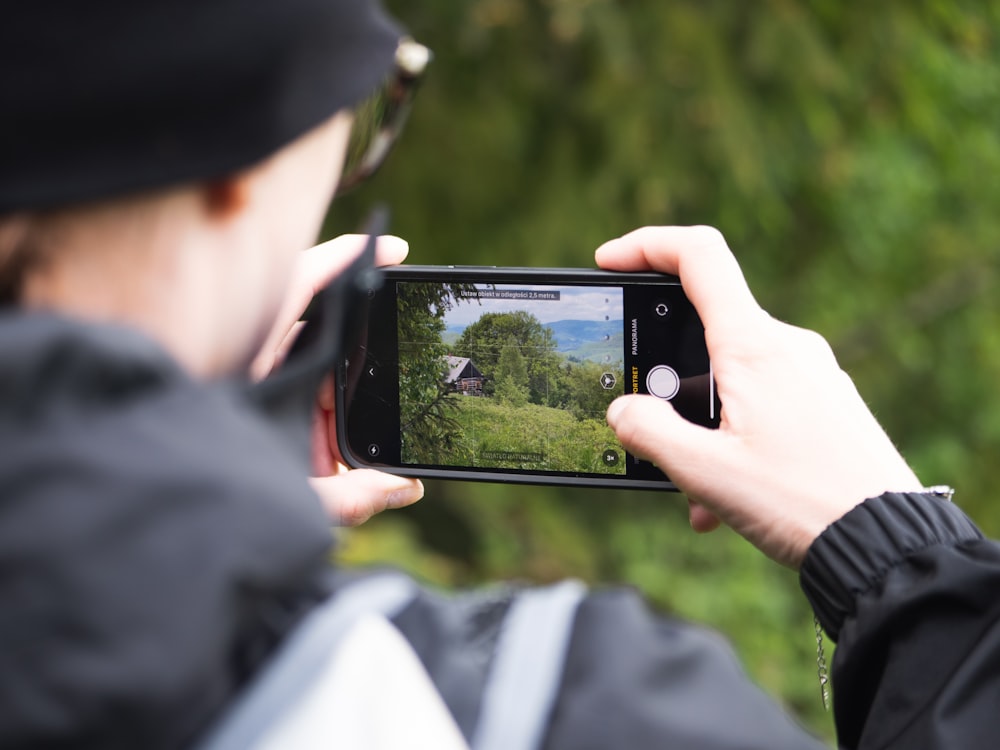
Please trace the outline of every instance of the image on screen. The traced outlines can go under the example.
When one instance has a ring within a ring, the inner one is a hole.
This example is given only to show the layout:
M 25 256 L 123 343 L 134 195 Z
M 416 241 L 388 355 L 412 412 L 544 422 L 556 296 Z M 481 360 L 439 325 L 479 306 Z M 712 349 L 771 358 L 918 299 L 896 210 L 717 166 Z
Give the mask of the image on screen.
M 620 475 L 626 472 L 625 452 L 605 421 L 606 408 L 623 391 L 623 291 L 619 287 L 397 282 L 401 459 L 404 464 Z

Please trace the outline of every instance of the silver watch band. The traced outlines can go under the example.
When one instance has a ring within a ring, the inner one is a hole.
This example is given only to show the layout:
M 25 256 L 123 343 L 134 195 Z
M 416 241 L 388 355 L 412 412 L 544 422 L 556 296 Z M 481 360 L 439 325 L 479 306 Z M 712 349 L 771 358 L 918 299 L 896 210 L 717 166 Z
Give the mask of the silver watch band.
M 933 485 L 922 489 L 921 492 L 925 494 L 930 494 L 947 501 L 952 501 L 955 491 L 953 487 L 946 485 Z

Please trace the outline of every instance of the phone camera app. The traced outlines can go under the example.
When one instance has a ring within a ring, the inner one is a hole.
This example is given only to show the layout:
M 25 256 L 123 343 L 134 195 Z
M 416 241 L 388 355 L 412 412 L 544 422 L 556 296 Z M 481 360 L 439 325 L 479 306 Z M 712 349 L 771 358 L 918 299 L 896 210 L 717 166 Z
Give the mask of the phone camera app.
M 624 309 L 622 288 L 592 286 L 401 282 L 397 285 L 401 459 L 403 464 L 586 474 L 625 474 L 624 452 L 604 418 L 609 403 L 624 391 Z

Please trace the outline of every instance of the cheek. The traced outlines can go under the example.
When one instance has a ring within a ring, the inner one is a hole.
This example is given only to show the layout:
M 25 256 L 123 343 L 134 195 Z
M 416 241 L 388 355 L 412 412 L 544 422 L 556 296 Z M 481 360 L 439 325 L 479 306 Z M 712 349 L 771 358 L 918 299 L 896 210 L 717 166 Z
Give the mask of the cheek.
M 296 159 L 287 161 L 288 168 L 283 172 L 280 199 L 285 238 L 295 238 L 295 250 L 301 251 L 315 244 L 338 182 L 350 131 L 350 118 L 337 117 L 313 133 L 295 155 Z
M 243 269 L 246 273 L 239 290 L 240 299 L 232 305 L 231 312 L 235 318 L 233 322 L 234 330 L 243 330 L 240 361 L 256 357 L 271 334 L 277 320 L 290 285 L 294 260 L 285 254 L 271 253 L 265 258 L 260 258 L 251 270 L 249 265 Z
M 266 275 L 260 282 L 260 304 L 261 314 L 265 319 L 265 324 L 273 324 L 288 294 L 290 288 L 296 261 L 300 252 L 287 252 L 275 256 L 266 271 Z

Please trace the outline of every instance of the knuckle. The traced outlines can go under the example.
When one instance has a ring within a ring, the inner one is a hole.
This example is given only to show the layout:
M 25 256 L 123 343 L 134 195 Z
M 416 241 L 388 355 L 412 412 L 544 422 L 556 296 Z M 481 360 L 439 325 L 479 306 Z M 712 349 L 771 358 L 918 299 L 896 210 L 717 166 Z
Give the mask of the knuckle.
M 694 225 L 689 228 L 693 241 L 698 245 L 707 248 L 725 248 L 728 252 L 728 245 L 722 232 L 715 227 L 708 225 Z
M 819 359 L 831 361 L 836 361 L 833 350 L 826 338 L 817 332 L 809 329 L 798 329 L 802 332 L 803 346 L 811 355 Z
M 338 525 L 351 527 L 360 525 L 366 521 L 373 515 L 372 510 L 360 503 L 347 503 L 339 506 L 337 510 Z

